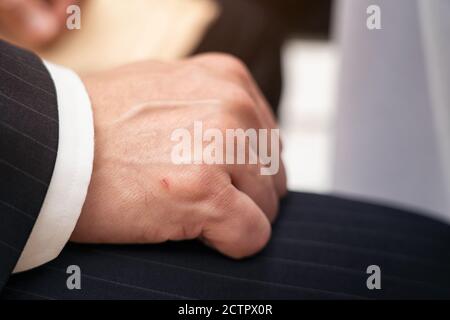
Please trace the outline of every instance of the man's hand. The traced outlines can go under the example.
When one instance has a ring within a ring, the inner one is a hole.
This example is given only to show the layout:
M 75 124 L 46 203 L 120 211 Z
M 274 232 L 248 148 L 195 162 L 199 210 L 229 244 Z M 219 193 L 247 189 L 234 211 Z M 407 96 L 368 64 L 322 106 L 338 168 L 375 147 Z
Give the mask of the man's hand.
M 260 175 L 260 165 L 195 165 L 176 165 L 171 160 L 171 151 L 174 144 L 171 140 L 171 133 L 178 128 L 192 128 L 194 121 L 202 121 L 205 128 L 218 128 L 223 132 L 227 129 L 243 128 L 266 129 L 275 128 L 276 124 L 270 109 L 246 68 L 236 59 L 225 55 L 209 54 L 174 63 L 144 62 L 130 65 L 83 79 L 93 104 L 95 128 L 95 155 L 93 175 L 84 207 L 71 240 L 78 242 L 101 243 L 157 243 L 171 240 L 200 239 L 210 246 L 231 257 L 240 258 L 256 253 L 264 247 L 270 238 L 271 224 L 277 216 L 279 198 L 286 193 L 286 180 L 282 163 L 278 174 L 271 176 Z
M 66 10 L 68 6 L 77 2 L 76 0 L 0 0 L 0 34 L 9 41 L 24 47 L 33 48 L 43 46 L 52 40 L 63 31 L 67 17 Z

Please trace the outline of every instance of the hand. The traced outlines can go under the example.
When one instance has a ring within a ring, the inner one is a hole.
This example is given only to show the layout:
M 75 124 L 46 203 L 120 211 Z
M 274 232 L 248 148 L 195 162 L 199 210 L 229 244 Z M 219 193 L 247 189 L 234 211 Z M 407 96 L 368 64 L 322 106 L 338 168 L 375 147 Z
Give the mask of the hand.
M 246 68 L 233 57 L 216 54 L 208 54 L 183 61 L 170 63 L 147 62 L 137 63 L 92 76 L 83 79 L 93 105 L 95 129 L 95 143 L 94 168 L 86 201 L 71 240 L 88 243 L 158 243 L 170 240 L 200 239 L 210 246 L 231 257 L 240 258 L 256 253 L 264 247 L 270 238 L 271 224 L 277 216 L 279 198 L 286 193 L 286 180 L 282 163 L 278 174 L 272 176 L 259 174 L 261 165 L 175 164 L 171 160 L 171 153 L 174 143 L 171 139 L 172 132 L 179 128 L 192 128 L 194 121 L 201 120 L 205 128 L 219 128 L 223 133 L 226 129 L 241 128 L 276 128 L 274 118 L 267 104 Z
M 52 40 L 63 31 L 67 17 L 66 10 L 68 6 L 77 2 L 76 0 L 0 0 L 0 33 L 9 41 L 24 47 L 33 48 L 43 46 Z

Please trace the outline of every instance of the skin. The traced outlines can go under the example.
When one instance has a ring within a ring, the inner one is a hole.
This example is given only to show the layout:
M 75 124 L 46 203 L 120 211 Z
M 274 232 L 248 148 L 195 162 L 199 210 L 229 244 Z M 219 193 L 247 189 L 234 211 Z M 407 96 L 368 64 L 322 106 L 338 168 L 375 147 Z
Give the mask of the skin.
M 278 175 L 264 176 L 260 174 L 259 165 L 181 165 L 172 163 L 170 155 L 174 142 L 170 140 L 171 133 L 178 128 L 192 128 L 194 121 L 201 120 L 205 128 L 218 128 L 224 133 L 225 129 L 242 128 L 276 128 L 276 123 L 268 105 L 245 66 L 234 57 L 218 54 L 207 54 L 182 61 L 168 63 L 142 62 L 82 78 L 93 105 L 95 129 L 95 141 L 94 168 L 85 204 L 71 240 L 84 243 L 157 243 L 173 240 L 199 239 L 226 255 L 235 258 L 241 258 L 255 254 L 267 244 L 271 233 L 271 224 L 276 218 L 279 200 L 286 192 L 286 178 L 282 161 Z
M 42 47 L 48 44 L 64 31 L 67 17 L 66 10 L 69 5 L 78 4 L 79 1 L 73 0 L 0 0 L 0 35 L 8 41 L 20 46 L 28 48 L 35 49 Z
M 259 165 L 179 165 L 172 163 L 170 155 L 174 142 L 170 140 L 171 134 L 177 128 L 192 128 L 194 121 L 202 121 L 204 128 L 218 128 L 222 131 L 239 128 L 272 129 L 277 126 L 270 108 L 245 66 L 234 57 L 217 54 L 208 54 L 177 62 L 165 63 L 147 61 L 88 76 L 82 78 L 91 100 L 94 114 L 95 138 L 94 167 L 86 200 L 71 240 L 83 243 L 157 243 L 173 240 L 199 239 L 209 246 L 233 258 L 241 258 L 255 254 L 267 244 L 271 233 L 271 224 L 276 218 L 279 200 L 286 192 L 286 177 L 281 159 L 279 173 L 274 176 L 261 176 Z M 18 45 L 32 49 L 45 46 L 63 32 L 67 16 L 66 7 L 78 2 L 74 0 L 0 0 L 0 35 Z

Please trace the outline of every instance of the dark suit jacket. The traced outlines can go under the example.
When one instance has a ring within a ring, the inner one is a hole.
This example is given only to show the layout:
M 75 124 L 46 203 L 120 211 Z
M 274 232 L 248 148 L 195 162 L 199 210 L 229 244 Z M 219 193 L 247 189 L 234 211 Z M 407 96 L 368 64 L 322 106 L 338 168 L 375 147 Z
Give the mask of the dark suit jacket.
M 51 178 L 56 158 L 58 143 L 58 116 L 56 95 L 54 85 L 46 68 L 38 57 L 24 50 L 20 49 L 0 40 L 0 291 L 10 275 L 27 241 L 46 195 Z
M 450 298 L 450 226 L 407 211 L 333 197 L 308 194 L 290 193 L 281 204 L 280 216 L 273 229 L 272 239 L 266 249 L 255 257 L 240 262 L 228 259 L 195 241 L 147 246 L 82 246 L 68 245 L 57 259 L 35 270 L 9 277 L 25 245 L 45 198 L 55 162 L 58 144 L 58 116 L 55 89 L 49 74 L 38 57 L 0 41 L 0 299 L 63 298 L 103 299 L 114 298 L 184 299 L 239 298 L 253 299 L 300 298 L 328 299 L 365 298 Z M 66 268 L 71 265 L 78 265 L 82 271 L 82 290 L 68 290 Z M 381 290 L 370 290 L 367 286 L 367 268 L 370 264 L 379 266 L 382 273 Z

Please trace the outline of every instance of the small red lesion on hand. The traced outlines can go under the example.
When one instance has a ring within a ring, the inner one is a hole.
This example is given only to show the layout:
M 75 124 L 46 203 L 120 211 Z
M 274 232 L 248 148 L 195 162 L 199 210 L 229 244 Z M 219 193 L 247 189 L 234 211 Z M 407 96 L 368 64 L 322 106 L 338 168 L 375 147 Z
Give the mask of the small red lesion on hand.
M 160 180 L 161 184 L 162 185 L 164 189 L 168 190 L 170 189 L 170 185 L 168 179 L 166 178 L 164 178 Z

